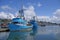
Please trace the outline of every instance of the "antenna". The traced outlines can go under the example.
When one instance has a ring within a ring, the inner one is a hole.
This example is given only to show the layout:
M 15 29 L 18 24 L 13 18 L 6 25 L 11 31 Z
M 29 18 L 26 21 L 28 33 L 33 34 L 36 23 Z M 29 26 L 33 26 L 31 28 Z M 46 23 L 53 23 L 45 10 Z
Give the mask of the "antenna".
M 25 10 L 27 9 L 23 9 L 19 10 L 18 18 L 19 17 L 25 20 L 24 14 L 24 10 Z
M 19 18 L 24 17 L 24 10 L 22 8 L 20 11 L 19 9 L 18 17 L 21 17 Z

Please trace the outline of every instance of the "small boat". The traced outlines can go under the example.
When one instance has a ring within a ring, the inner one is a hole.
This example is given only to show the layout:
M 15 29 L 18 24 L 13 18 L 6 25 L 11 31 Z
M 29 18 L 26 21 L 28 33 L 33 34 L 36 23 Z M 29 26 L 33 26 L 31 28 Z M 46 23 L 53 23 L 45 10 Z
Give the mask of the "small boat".
M 9 31 L 7 23 L 1 23 L 0 26 L 0 32 L 8 32 Z
M 39 23 L 39 26 L 43 27 L 47 26 L 43 23 Z
M 10 24 L 9 22 L 9 27 L 10 31 L 22 30 L 27 29 L 32 29 L 33 25 L 28 23 L 28 22 L 20 17 L 20 19 L 18 16 L 17 18 L 13 18 L 11 22 Z

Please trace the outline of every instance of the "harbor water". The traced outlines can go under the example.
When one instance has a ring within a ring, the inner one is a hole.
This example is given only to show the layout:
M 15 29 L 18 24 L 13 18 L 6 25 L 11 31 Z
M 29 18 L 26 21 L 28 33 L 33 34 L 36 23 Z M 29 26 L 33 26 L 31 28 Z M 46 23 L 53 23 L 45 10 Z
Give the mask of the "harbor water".
M 36 28 L 30 31 L 25 30 L 27 31 L 23 30 L 25 31 L 22 31 L 10 32 L 0 32 L 0 40 L 60 40 L 60 26 L 58 25 L 51 25 L 49 26 L 39 26 Z

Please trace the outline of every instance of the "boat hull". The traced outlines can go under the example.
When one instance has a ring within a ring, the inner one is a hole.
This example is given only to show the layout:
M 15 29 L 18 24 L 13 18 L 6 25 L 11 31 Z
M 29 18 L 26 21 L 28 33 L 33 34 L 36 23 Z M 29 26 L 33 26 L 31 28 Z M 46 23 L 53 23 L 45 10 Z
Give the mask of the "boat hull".
M 38 25 L 36 21 L 32 21 L 30 22 L 33 26 L 33 30 L 35 27 L 36 29 Z
M 21 25 L 9 24 L 9 27 L 10 31 L 16 31 L 28 29 L 32 29 L 34 27 L 32 26 L 23 26 L 25 25 L 21 26 Z

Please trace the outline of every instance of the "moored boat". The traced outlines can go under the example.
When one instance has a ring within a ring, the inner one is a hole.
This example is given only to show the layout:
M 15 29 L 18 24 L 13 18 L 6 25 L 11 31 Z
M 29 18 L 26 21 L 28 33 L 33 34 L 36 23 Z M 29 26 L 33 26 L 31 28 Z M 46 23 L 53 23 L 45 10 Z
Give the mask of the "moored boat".
M 23 16 L 21 12 L 20 17 L 14 18 L 12 20 L 10 24 L 9 22 L 9 27 L 10 31 L 22 30 L 31 28 L 32 30 L 33 25 L 28 23 L 26 20 L 25 21 L 23 17 L 22 19 Z
M 30 24 L 26 24 L 28 23 L 24 21 L 26 20 L 22 20 L 21 18 L 14 18 L 10 24 L 9 25 L 9 29 L 12 31 L 17 30 L 21 30 L 25 29 L 32 28 L 32 25 Z
M 37 28 L 38 25 L 36 20 L 35 19 L 35 15 L 31 21 L 30 19 L 30 23 L 33 25 L 33 29 Z

